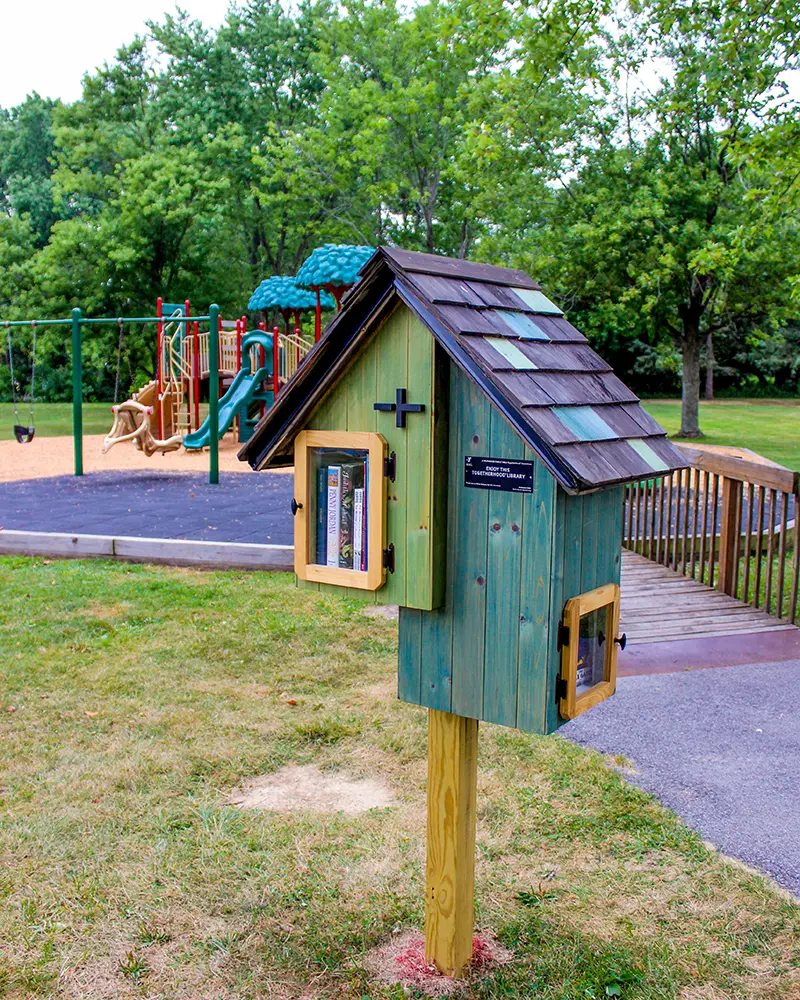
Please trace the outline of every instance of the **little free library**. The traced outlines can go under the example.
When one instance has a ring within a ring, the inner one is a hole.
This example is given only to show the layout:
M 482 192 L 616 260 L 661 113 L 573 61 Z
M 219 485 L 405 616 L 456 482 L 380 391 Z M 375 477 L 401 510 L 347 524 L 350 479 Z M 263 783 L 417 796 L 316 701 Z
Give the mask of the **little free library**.
M 343 589 L 351 596 L 399 607 L 398 698 L 429 709 L 426 954 L 445 975 L 461 975 L 472 957 L 476 756 L 479 720 L 544 735 L 610 696 L 615 690 L 618 636 L 623 484 L 686 466 L 662 429 L 531 277 L 518 270 L 381 247 L 366 263 L 342 307 L 239 454 L 257 470 L 294 465 L 295 571 L 300 587 Z

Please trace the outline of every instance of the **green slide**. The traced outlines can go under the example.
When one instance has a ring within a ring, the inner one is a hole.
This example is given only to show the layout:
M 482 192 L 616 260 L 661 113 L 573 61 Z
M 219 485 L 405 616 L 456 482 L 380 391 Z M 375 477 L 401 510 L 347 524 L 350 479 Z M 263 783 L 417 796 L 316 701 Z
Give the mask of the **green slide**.
M 229 428 L 240 409 L 247 404 L 252 395 L 259 391 L 261 384 L 272 377 L 271 371 L 266 367 L 258 369 L 254 375 L 243 368 L 238 373 L 226 393 L 219 401 L 218 423 L 220 439 Z M 183 444 L 186 449 L 200 449 L 209 445 L 210 435 L 210 422 L 208 417 L 198 430 L 184 437 Z

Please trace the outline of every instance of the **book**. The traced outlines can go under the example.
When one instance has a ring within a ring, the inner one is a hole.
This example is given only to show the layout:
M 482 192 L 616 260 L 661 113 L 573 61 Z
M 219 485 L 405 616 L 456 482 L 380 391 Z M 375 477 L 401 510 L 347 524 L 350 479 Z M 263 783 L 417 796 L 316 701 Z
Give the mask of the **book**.
M 362 570 L 366 571 L 368 568 L 368 514 L 369 506 L 368 502 L 369 494 L 369 453 L 364 458 L 364 489 L 365 487 L 364 502 L 363 533 L 362 544 Z
M 315 560 L 317 564 L 325 565 L 327 560 L 327 469 L 324 465 L 317 468 L 317 514 L 315 548 Z
M 341 466 L 327 466 L 327 500 L 326 523 L 326 565 L 330 567 L 339 567 L 339 549 L 341 518 L 341 484 L 342 470 Z
M 364 534 L 365 512 L 364 498 L 365 490 L 362 486 L 354 490 L 353 525 L 353 569 L 364 570 Z
M 363 462 L 343 464 L 341 468 L 341 504 L 340 527 L 339 564 L 340 568 L 355 569 L 360 569 L 360 563 L 354 563 L 354 513 L 355 493 L 356 489 L 363 489 L 364 466 Z

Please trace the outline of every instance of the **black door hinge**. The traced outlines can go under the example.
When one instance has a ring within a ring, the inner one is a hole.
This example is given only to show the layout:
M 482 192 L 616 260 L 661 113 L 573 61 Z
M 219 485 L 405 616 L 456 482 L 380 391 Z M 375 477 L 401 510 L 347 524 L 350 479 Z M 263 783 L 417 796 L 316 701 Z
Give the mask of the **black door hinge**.
M 395 573 L 395 549 L 393 543 L 389 543 L 389 547 L 383 550 L 383 568 L 387 569 L 390 573 Z
M 396 453 L 392 452 L 389 457 L 384 459 L 384 476 L 389 478 L 393 483 L 396 478 Z
M 555 692 L 555 701 L 558 703 L 567 697 L 567 683 L 565 679 L 560 676 L 556 679 Z
M 568 627 L 564 625 L 562 621 L 559 620 L 557 636 L 557 651 L 560 652 L 565 646 L 569 645 L 570 635 L 570 631 Z

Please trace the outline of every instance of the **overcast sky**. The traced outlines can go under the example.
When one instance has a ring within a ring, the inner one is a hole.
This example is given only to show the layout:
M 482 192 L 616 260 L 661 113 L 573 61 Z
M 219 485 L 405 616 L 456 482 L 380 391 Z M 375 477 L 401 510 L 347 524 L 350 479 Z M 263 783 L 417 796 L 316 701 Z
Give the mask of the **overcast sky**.
M 2 0 L 2 31 L 0 35 L 0 106 L 7 108 L 19 104 L 33 89 L 43 96 L 71 101 L 81 96 L 81 81 L 83 74 L 112 59 L 120 46 L 131 41 L 136 33 L 144 33 L 146 20 L 159 20 L 164 13 L 176 10 L 174 0 Z M 182 0 L 180 6 L 205 24 L 215 27 L 222 22 L 228 7 L 228 0 Z

